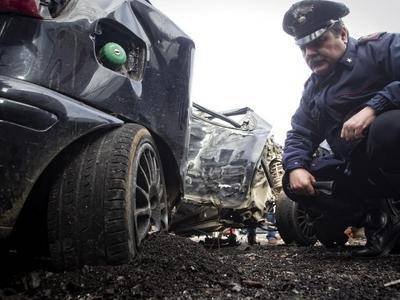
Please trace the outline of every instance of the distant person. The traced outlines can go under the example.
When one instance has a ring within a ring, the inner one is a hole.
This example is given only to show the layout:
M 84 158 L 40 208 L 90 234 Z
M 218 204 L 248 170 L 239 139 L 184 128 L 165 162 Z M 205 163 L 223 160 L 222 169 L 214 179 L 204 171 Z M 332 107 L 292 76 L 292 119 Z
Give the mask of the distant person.
M 283 161 L 285 172 L 283 182 L 285 191 L 289 198 L 300 203 L 314 213 L 315 217 L 330 217 L 333 222 L 345 217 L 346 212 L 352 214 L 348 221 L 352 225 L 365 227 L 367 242 L 364 248 L 354 251 L 353 255 L 366 257 L 384 255 L 390 252 L 400 234 L 400 219 L 388 206 L 383 197 L 399 197 L 400 191 L 400 35 L 389 33 L 377 33 L 358 39 L 351 38 L 347 29 L 341 19 L 349 13 L 348 7 L 341 3 L 322 0 L 305 0 L 294 3 L 283 17 L 283 30 L 294 37 L 295 41 L 312 73 L 305 85 L 300 104 L 292 119 L 292 129 L 288 132 L 285 144 Z M 336 186 L 333 195 L 329 197 L 315 190 L 315 181 L 335 180 Z M 312 158 L 322 140 L 327 141 L 334 155 L 318 159 Z M 357 214 L 362 210 L 366 212 L 361 215 Z
M 266 238 L 268 242 L 268 244 L 274 245 L 279 243 L 281 239 L 279 234 L 276 228 L 276 224 L 275 213 L 273 212 L 267 212 L 266 215 L 266 219 L 269 224 L 267 227 L 267 231 Z

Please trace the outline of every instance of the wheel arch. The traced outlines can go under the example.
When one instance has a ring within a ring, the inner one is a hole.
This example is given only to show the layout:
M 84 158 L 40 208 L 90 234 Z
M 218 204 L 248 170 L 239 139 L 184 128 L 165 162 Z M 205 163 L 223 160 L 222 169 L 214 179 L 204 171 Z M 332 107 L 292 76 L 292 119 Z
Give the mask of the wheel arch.
M 75 145 L 85 139 L 92 135 L 98 135 L 114 129 L 119 126 L 108 126 L 99 128 L 87 133 L 72 141 L 68 145 L 58 152 L 41 173 L 32 188 L 23 204 L 9 238 L 11 245 L 18 245 L 19 241 L 29 239 L 31 236 L 40 241 L 38 251 L 42 252 L 46 250 L 41 244 L 47 244 L 47 232 L 46 221 L 48 194 L 58 171 L 64 167 L 65 163 L 64 158 Z M 150 130 L 149 130 L 155 141 L 162 163 L 167 192 L 168 204 L 171 209 L 176 204 L 182 191 L 182 181 L 179 172 L 178 165 L 170 148 L 162 138 Z M 34 227 L 37 234 L 31 235 Z
M 48 195 L 50 191 L 50 188 L 54 182 L 58 171 L 64 168 L 66 162 L 64 159 L 74 146 L 90 136 L 101 134 L 114 129 L 123 124 L 116 124 L 113 126 L 99 127 L 83 135 L 72 141 L 58 152 L 50 161 L 37 178 L 24 202 L 18 215 L 14 226 L 9 237 L 9 243 L 13 246 L 17 246 L 21 241 L 33 239 L 35 240 L 39 239 L 38 245 L 40 249 L 35 249 L 42 253 L 45 249 L 40 244 L 47 243 L 47 224 L 46 226 L 47 211 Z M 31 233 L 33 232 L 37 233 L 37 235 Z
M 154 131 L 149 130 L 155 142 L 160 156 L 164 174 L 165 181 L 167 192 L 167 196 L 168 202 L 170 209 L 176 205 L 180 199 L 180 197 L 183 192 L 183 179 L 180 174 L 178 162 L 176 160 L 171 149 L 165 141 L 158 135 Z

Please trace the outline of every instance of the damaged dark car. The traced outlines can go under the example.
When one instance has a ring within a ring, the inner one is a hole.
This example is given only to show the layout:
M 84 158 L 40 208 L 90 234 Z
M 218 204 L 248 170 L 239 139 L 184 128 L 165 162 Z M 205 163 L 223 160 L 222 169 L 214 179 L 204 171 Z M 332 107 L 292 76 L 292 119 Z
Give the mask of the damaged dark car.
M 14 0 L 0 3 L 0 136 L 2 148 L 0 154 L 0 247 L 11 247 L 26 255 L 50 255 L 53 264 L 59 269 L 72 268 L 87 264 L 122 264 L 134 259 L 144 238 L 150 233 L 169 229 L 177 234 L 186 236 L 204 234 L 229 228 L 257 227 L 265 221 L 265 213 L 274 210 L 276 200 L 281 190 L 281 149 L 270 136 L 271 126 L 250 109 L 246 108 L 217 113 L 190 102 L 189 95 L 194 42 L 169 19 L 145 0 L 92 0 L 48 1 L 30 0 L 23 2 Z
M 190 103 L 189 92 L 194 42 L 170 20 L 145 0 L 73 0 L 67 1 L 11 0 L 0 2 L 0 140 L 0 238 L 21 252 L 48 252 L 57 268 L 71 268 L 86 264 L 119 264 L 132 260 L 147 233 L 167 228 L 170 213 L 183 192 L 189 136 Z

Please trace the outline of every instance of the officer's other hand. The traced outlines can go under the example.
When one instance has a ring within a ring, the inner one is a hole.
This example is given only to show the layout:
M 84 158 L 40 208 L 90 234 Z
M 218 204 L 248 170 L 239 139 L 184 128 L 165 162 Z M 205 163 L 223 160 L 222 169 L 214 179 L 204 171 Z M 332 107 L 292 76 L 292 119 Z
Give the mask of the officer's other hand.
M 293 192 L 298 195 L 315 196 L 316 192 L 313 186 L 314 185 L 316 180 L 315 179 L 313 175 L 305 169 L 300 168 L 294 170 L 289 173 L 289 177 L 290 187 Z
M 373 121 L 376 117 L 375 112 L 371 107 L 366 107 L 354 115 L 348 120 L 344 123 L 341 132 L 341 137 L 347 141 L 352 141 L 364 137 L 363 132 Z

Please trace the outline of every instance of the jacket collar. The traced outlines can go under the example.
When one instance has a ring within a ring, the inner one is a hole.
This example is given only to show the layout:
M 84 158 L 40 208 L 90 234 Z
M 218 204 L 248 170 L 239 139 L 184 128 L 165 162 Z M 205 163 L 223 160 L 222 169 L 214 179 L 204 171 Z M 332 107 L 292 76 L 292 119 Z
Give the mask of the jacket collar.
M 354 65 L 356 58 L 356 49 L 357 41 L 354 39 L 350 37 L 345 52 L 342 57 L 337 63 L 345 66 L 348 68 L 352 69 Z

